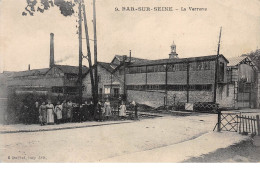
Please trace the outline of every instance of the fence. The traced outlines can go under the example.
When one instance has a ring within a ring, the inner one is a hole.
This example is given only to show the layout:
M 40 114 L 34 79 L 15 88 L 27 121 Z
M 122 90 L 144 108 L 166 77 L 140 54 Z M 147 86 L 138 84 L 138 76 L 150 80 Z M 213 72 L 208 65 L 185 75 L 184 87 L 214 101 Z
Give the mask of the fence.
M 248 116 L 240 114 L 234 113 L 220 113 L 222 112 L 218 110 L 218 122 L 215 126 L 213 130 L 213 132 L 216 128 L 217 126 L 217 130 L 218 132 L 223 131 L 235 132 L 239 132 L 240 134 L 247 135 L 251 133 L 253 135 L 259 135 L 260 137 L 260 124 L 259 115 L 253 116 Z
M 219 105 L 215 103 L 211 102 L 195 102 L 193 105 L 193 111 L 200 112 L 215 112 L 213 111 L 219 108 Z M 177 102 L 173 107 L 174 110 L 178 110 L 180 111 L 185 110 L 185 104 L 187 103 L 183 102 Z
M 238 129 L 239 133 L 243 134 L 247 134 L 249 133 L 253 134 L 257 135 L 256 134 L 260 135 L 259 128 L 260 130 L 259 121 L 259 116 L 257 115 L 256 117 L 250 116 L 245 116 L 240 114 L 240 116 L 237 116 L 239 122 L 239 126 Z

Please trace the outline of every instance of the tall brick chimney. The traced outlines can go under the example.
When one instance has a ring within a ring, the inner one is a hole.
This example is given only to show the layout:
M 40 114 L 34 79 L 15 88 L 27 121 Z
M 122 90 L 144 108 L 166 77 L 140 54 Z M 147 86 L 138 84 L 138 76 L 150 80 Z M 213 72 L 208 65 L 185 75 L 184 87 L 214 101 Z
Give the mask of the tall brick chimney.
M 54 66 L 54 34 L 52 33 L 50 33 L 50 61 L 49 66 L 52 67 Z

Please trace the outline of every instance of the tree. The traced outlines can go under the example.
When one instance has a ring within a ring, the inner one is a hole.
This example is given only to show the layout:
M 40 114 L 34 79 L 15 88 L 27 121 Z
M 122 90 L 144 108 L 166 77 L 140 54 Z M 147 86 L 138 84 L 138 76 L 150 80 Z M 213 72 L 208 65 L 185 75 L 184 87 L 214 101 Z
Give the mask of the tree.
M 251 52 L 248 54 L 247 54 L 254 62 L 257 66 L 259 69 L 260 67 L 260 49 L 256 49 L 256 50 Z
M 35 12 L 40 12 L 44 14 L 44 11 L 49 9 L 54 6 L 58 7 L 62 15 L 66 17 L 69 16 L 73 15 L 75 12 L 73 8 L 77 3 L 79 6 L 79 28 L 78 26 L 79 32 L 78 30 L 79 36 L 79 83 L 80 81 L 79 90 L 79 102 L 81 102 L 82 92 L 81 85 L 82 87 L 82 81 L 81 77 L 82 71 L 81 65 L 82 67 L 82 56 L 83 58 L 82 49 L 82 34 L 81 36 L 82 29 L 81 24 L 82 18 L 81 20 L 81 15 L 82 1 L 83 3 L 83 16 L 85 29 L 86 41 L 87 50 L 87 54 L 86 58 L 88 59 L 90 72 L 90 77 L 92 89 L 92 96 L 94 101 L 95 109 L 95 114 L 97 113 L 98 93 L 97 85 L 98 83 L 96 76 L 97 76 L 97 53 L 96 40 L 95 41 L 94 47 L 95 61 L 95 66 L 92 65 L 91 54 L 90 49 L 89 36 L 87 24 L 87 20 L 86 16 L 84 0 L 73 0 L 68 1 L 64 0 L 39 0 L 40 2 L 36 0 L 26 0 L 27 4 L 26 8 L 25 6 L 25 11 L 21 14 L 26 17 L 29 12 L 29 15 L 33 16 Z M 93 69 L 94 67 L 95 73 L 95 79 L 94 81 Z M 96 39 L 96 32 L 94 32 L 94 40 L 95 38 Z M 93 13 L 94 17 L 94 23 L 95 21 L 95 12 Z M 94 29 L 96 29 L 95 24 L 94 25 Z M 93 6 L 95 2 L 96 1 L 93 1 Z M 37 7 L 37 11 L 36 11 L 36 7 Z
M 73 8 L 78 1 L 78 0 L 71 1 L 61 0 L 40 0 L 40 2 L 39 2 L 36 0 L 26 0 L 27 2 L 27 6 L 25 7 L 25 11 L 21 14 L 25 16 L 29 13 L 32 17 L 36 11 L 36 6 L 37 8 L 37 12 L 40 11 L 38 12 L 44 13 L 44 11 L 50 9 L 48 8 L 53 7 L 55 6 L 59 7 L 59 9 L 62 15 L 66 16 L 70 16 L 75 13 Z M 38 3 L 38 7 L 37 5 Z

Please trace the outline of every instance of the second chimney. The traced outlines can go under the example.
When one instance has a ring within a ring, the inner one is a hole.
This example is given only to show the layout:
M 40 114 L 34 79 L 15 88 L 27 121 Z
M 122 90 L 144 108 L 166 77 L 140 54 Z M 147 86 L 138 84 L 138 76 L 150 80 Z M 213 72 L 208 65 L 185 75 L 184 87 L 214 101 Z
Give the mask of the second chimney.
M 50 68 L 54 66 L 54 35 L 52 32 L 50 35 L 50 63 L 49 64 Z

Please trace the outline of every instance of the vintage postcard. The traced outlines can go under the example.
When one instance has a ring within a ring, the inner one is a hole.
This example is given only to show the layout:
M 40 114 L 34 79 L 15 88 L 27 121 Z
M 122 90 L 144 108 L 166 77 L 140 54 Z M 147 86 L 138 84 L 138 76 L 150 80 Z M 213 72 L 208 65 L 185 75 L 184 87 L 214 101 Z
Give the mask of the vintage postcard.
M 72 163 L 214 163 L 253 163 L 260 162 L 260 48 L 260 0 L 106 0 L 0 0 L 0 163 L 49 163 L 53 162 Z

